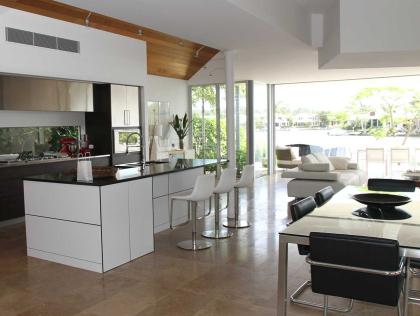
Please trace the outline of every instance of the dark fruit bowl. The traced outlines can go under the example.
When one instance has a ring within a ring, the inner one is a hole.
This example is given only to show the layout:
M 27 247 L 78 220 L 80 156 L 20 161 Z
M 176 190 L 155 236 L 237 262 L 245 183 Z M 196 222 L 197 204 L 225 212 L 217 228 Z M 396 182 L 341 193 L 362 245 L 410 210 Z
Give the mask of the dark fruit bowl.
M 371 206 L 382 208 L 395 208 L 393 207 L 404 205 L 412 201 L 410 198 L 405 196 L 389 194 L 373 193 L 365 193 L 361 194 L 357 194 L 353 196 L 353 199 L 361 203 L 366 205 Z

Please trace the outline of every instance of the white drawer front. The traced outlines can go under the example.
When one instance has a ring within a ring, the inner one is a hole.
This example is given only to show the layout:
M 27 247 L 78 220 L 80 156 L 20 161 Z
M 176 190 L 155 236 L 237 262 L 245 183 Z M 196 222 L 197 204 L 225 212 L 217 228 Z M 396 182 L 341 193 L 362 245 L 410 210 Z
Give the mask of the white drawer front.
M 168 196 L 165 196 L 154 199 L 153 200 L 154 222 L 154 232 L 156 233 L 169 228 L 169 201 Z
M 153 198 L 162 197 L 160 196 L 168 195 L 168 186 L 169 176 L 167 175 L 159 175 L 161 176 L 157 176 L 153 177 Z
M 29 215 L 33 215 L 79 222 L 100 225 L 100 210 L 99 187 L 84 185 L 77 185 L 59 184 L 43 182 L 28 181 L 24 181 L 24 190 L 25 214 Z
M 130 230 L 129 205 L 129 182 L 126 182 L 117 184 L 101 187 L 102 225 L 103 253 L 103 261 L 104 271 L 107 271 L 118 266 L 130 261 L 130 238 L 129 234 Z
M 139 257 L 154 251 L 153 220 L 152 180 L 153 178 L 148 178 L 144 179 L 129 182 L 129 193 L 130 237 L 130 256 L 131 260 Z
M 197 169 L 192 169 L 184 171 L 177 172 L 169 174 L 169 191 L 170 195 L 172 193 L 184 191 L 193 188 L 196 179 L 198 175 L 203 175 L 205 169 L 201 168 L 195 168 Z
M 26 225 L 27 247 L 31 249 L 37 250 L 87 261 L 95 263 L 102 263 L 101 242 L 101 235 L 100 226 L 72 222 L 26 215 Z

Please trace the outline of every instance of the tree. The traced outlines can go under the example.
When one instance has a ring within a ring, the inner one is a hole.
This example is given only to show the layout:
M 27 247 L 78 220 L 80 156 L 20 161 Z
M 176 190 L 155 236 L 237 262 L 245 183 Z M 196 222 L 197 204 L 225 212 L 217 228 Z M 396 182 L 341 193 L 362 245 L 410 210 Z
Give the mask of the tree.
M 206 126 L 205 113 L 205 105 L 206 103 L 210 104 L 212 109 L 216 104 L 216 94 L 215 89 L 213 85 L 209 85 L 205 86 L 201 86 L 193 87 L 191 96 L 193 105 L 201 102 L 201 122 L 204 123 L 200 126 L 194 125 L 194 119 L 196 122 L 199 117 L 198 115 L 194 115 L 193 120 L 193 135 L 201 134 L 203 138 L 203 142 L 201 142 L 201 146 L 200 150 L 197 143 L 195 147 L 197 152 L 205 152 L 205 145 L 204 141 L 206 138 L 206 131 L 208 130 Z M 215 116 L 215 113 L 210 113 L 214 116 Z M 202 130 L 196 130 L 197 128 Z
M 413 90 L 414 94 L 410 103 L 404 107 L 404 113 L 405 111 L 403 118 L 402 123 L 405 128 L 406 134 L 404 139 L 402 145 L 405 145 L 406 142 L 408 137 L 412 134 L 420 120 L 420 92 L 418 91 L 414 91 Z
M 213 106 L 216 105 L 216 95 L 215 91 L 214 86 L 210 85 L 206 86 L 201 86 L 193 87 L 192 90 L 192 104 L 201 102 L 202 104 L 203 109 L 206 102 Z
M 381 119 L 387 123 L 383 125 L 386 130 L 386 135 L 391 136 L 395 135 L 396 131 L 396 115 L 399 110 L 401 110 L 406 100 L 407 92 L 404 88 L 390 86 L 388 87 L 365 88 L 358 93 L 354 99 L 353 108 L 357 114 L 367 114 L 372 111 L 379 109 L 383 112 Z M 362 129 L 364 129 L 363 122 L 362 123 Z

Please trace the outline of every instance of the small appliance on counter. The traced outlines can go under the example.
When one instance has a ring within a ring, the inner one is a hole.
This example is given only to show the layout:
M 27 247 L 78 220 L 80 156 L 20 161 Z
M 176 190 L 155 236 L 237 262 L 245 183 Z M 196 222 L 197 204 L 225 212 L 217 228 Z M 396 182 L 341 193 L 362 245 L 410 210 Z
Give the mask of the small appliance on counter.
M 74 157 L 77 156 L 78 146 L 78 141 L 76 138 L 72 137 L 62 137 L 59 142 L 60 142 L 61 148 L 59 152 L 63 155 L 66 155 L 70 157 Z

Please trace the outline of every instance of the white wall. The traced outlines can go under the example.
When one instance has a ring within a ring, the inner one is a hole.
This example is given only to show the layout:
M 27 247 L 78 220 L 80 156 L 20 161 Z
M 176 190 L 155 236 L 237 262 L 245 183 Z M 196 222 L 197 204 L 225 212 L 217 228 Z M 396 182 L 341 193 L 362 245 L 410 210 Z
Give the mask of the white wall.
M 148 101 L 162 101 L 169 102 L 171 115 L 174 114 L 183 115 L 188 112 L 188 105 L 189 101 L 188 92 L 188 81 L 151 75 L 147 75 L 147 82 L 145 88 L 145 95 L 146 107 Z M 169 143 L 170 144 L 174 143 L 178 147 L 178 137 L 172 129 L 171 131 Z M 188 145 L 188 138 L 186 138 L 184 143 Z
M 367 1 L 363 0 L 341 0 L 341 50 L 343 53 L 380 52 L 393 52 L 419 50 L 420 46 L 418 39 L 418 31 L 420 27 L 420 21 L 419 17 L 420 7 L 420 1 L 416 0 L 371 0 Z
M 117 83 L 144 86 L 146 82 L 147 61 L 146 56 L 146 44 L 142 41 L 86 27 L 0 6 L 0 73 L 24 74 L 37 76 L 74 79 L 92 81 Z M 0 127 L 37 126 L 61 126 L 80 125 L 84 131 L 84 113 L 72 112 L 28 112 L 0 111 Z M 56 50 L 13 43 L 5 41 L 5 30 L 6 26 L 80 41 L 80 54 L 70 53 Z
M 212 84 L 223 83 L 226 81 L 225 74 L 225 66 L 224 53 L 220 52 L 214 56 L 211 60 L 207 62 L 207 64 L 191 77 L 188 82 L 189 85 L 199 85 Z M 239 78 L 234 78 L 237 79 Z
M 0 7 L 0 72 L 7 73 L 13 73 L 62 78 L 128 84 L 140 86 L 145 85 L 147 66 L 146 55 L 146 42 L 78 25 L 53 19 L 46 17 L 4 7 Z M 20 44 L 5 41 L 5 26 L 80 41 L 80 54 Z
M 332 59 L 336 57 L 340 52 L 340 2 L 338 1 L 325 13 L 323 21 L 324 25 L 323 26 L 323 47 L 319 48 L 318 53 L 318 59 L 319 67 L 321 68 Z

